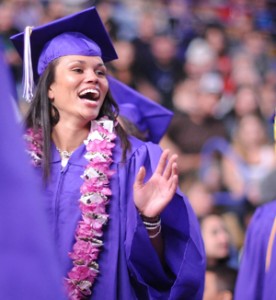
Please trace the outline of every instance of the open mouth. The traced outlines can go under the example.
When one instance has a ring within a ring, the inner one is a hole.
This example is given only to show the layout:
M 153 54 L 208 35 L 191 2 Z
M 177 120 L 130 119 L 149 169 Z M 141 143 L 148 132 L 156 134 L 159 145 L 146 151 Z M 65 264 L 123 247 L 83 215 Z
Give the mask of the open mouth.
M 97 101 L 100 95 L 98 90 L 94 89 L 87 89 L 83 91 L 79 94 L 79 97 L 84 100 L 95 101 Z

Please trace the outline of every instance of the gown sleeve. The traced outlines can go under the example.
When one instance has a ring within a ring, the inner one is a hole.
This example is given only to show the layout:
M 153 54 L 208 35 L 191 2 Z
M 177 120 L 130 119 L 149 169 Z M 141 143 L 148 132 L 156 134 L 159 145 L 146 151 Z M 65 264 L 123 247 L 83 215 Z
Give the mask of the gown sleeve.
M 62 278 L 54 246 L 54 242 L 50 237 L 50 232 L 47 222 L 42 203 L 43 198 L 41 190 L 38 188 L 40 183 L 36 178 L 30 165 L 29 159 L 24 151 L 25 146 L 22 138 L 23 130 L 16 119 L 15 108 L 12 104 L 13 99 L 11 98 L 12 90 L 10 86 L 8 67 L 4 62 L 3 52 L 0 44 L 0 61 L 1 79 L 0 100 L 0 145 L 1 149 L 0 164 L 0 197 L 1 201 L 0 218 L 0 263 L 1 267 L 0 272 L 0 299 L 10 300 L 17 299 L 26 300 L 39 299 L 43 300 L 52 299 L 65 299 L 61 285 Z
M 276 271 L 275 273 L 276 265 L 276 241 L 275 230 L 273 233 L 274 235 L 273 239 L 274 237 L 273 243 L 271 249 L 271 258 L 269 266 L 266 271 L 265 281 L 264 282 L 263 295 L 263 299 L 268 299 L 275 298 L 276 296 L 276 284 L 275 286 L 276 278 Z M 276 219 L 275 214 L 276 216 L 276 202 L 274 205 L 274 224 L 275 226 Z
M 202 299 L 204 283 L 205 265 L 205 254 L 197 219 L 188 201 L 178 189 L 172 200 L 161 214 L 162 228 L 162 235 L 164 243 L 164 250 L 165 260 L 169 270 L 164 270 L 157 254 L 151 243 L 144 225 L 134 204 L 131 192 L 129 193 L 129 197 L 127 205 L 127 219 L 125 248 L 126 250 L 126 257 L 131 275 L 137 283 L 139 292 L 144 291 L 143 298 L 145 294 L 150 299 L 198 299 Z M 133 183 L 140 166 L 144 165 L 147 172 L 146 179 L 147 181 L 156 168 L 162 150 L 157 145 L 150 143 L 146 143 L 135 151 L 129 163 L 129 174 L 133 174 L 130 178 L 128 184 L 129 184 L 128 191 L 132 190 Z
M 252 218 L 248 227 L 241 260 L 235 291 L 235 300 L 258 300 L 265 299 L 263 296 L 264 285 L 266 274 L 265 268 L 268 242 L 275 214 L 275 204 L 273 209 L 270 205 L 263 205 L 257 209 Z

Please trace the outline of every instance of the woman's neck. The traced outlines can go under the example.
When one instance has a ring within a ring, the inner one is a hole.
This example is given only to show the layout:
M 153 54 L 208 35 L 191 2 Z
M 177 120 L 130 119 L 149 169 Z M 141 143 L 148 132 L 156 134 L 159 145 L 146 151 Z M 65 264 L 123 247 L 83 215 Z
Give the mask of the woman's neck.
M 90 129 L 88 126 L 80 128 L 80 127 L 69 126 L 65 126 L 62 124 L 58 123 L 53 129 L 52 134 L 52 138 L 57 148 L 61 151 L 66 151 L 70 153 L 79 147 L 87 137 Z

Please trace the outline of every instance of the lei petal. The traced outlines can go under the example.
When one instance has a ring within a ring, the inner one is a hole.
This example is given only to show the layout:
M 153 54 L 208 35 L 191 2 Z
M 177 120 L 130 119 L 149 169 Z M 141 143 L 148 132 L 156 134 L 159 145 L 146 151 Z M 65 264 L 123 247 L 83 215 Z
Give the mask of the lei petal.
M 25 134 L 24 137 L 27 143 L 27 153 L 30 155 L 32 164 L 35 166 L 37 166 L 41 165 L 42 161 L 43 154 L 42 145 L 42 131 L 40 128 L 36 130 L 30 128 L 28 129 L 27 129 Z

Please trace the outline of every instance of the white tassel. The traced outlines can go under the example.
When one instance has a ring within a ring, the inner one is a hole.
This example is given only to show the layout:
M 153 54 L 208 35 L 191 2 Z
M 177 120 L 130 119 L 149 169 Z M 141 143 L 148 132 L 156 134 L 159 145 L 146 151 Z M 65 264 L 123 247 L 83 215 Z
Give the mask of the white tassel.
M 30 42 L 30 38 L 32 31 L 33 27 L 29 26 L 28 25 L 25 29 L 24 34 L 24 51 L 23 72 L 23 97 L 27 102 L 31 102 L 33 98 L 34 84 L 33 71 L 32 66 L 31 47 Z

